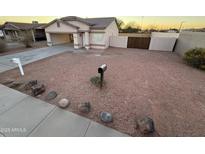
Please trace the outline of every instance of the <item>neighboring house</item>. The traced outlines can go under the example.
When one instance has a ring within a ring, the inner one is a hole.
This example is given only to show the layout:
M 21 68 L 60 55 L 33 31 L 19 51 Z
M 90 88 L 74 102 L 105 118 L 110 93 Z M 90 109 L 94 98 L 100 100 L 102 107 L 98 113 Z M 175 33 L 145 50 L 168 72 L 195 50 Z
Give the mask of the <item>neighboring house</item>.
M 2 26 L 1 28 L 5 39 L 8 40 L 17 40 L 23 37 L 24 34 L 27 33 L 31 35 L 33 39 L 34 43 L 36 41 L 42 40 L 46 40 L 45 31 L 43 27 L 46 24 L 39 24 L 38 22 L 28 23 L 10 22 L 5 22 Z
M 3 26 L 4 25 L 0 25 L 0 39 L 4 39 Z
M 109 47 L 109 42 L 110 36 L 118 36 L 119 31 L 116 22 L 116 18 L 112 17 L 102 18 L 82 18 L 73 16 L 69 16 L 67 17 L 62 17 L 64 18 L 54 20 L 46 25 L 45 28 L 48 46 L 65 43 L 73 43 L 74 47 L 76 49 L 85 47 L 86 49 L 93 48 L 101 49 L 105 49 Z

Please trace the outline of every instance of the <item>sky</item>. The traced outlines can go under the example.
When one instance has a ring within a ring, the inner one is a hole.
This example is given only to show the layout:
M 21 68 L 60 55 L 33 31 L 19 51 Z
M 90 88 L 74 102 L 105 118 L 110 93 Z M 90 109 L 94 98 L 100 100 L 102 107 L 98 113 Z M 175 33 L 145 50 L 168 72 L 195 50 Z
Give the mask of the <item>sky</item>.
M 179 28 L 181 23 L 183 23 L 182 26 L 183 30 L 185 28 L 200 28 L 205 27 L 205 16 L 118 16 L 117 18 L 121 20 L 126 24 L 131 22 L 135 24 L 134 25 L 142 27 L 143 29 L 150 28 L 164 29 L 175 28 Z M 0 16 L 0 24 L 2 24 L 7 21 L 23 22 L 27 22 L 30 23 L 33 21 L 37 21 L 40 23 L 47 23 L 53 20 L 53 19 L 60 18 L 60 16 Z

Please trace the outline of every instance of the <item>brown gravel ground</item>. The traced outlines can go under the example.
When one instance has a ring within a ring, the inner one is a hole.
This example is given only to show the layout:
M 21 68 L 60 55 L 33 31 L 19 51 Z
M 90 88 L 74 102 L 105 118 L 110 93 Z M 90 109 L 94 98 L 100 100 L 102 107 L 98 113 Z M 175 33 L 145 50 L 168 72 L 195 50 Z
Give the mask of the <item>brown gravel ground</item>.
M 39 61 L 25 66 L 25 75 L 22 80 L 36 79 L 45 84 L 47 89 L 45 94 L 39 97 L 43 100 L 46 94 L 51 90 L 55 90 L 59 93 L 58 97 L 49 103 L 55 103 L 60 99 L 65 97 L 71 100 L 71 105 L 67 110 L 80 114 L 77 108 L 79 102 L 90 101 L 92 106 L 91 112 L 85 116 L 96 121 L 101 123 L 99 119 L 99 112 L 104 111 L 111 112 L 114 117 L 114 122 L 106 125 L 133 136 L 141 136 L 139 132 L 135 127 L 135 119 L 140 116 L 146 115 L 151 117 L 154 120 L 156 131 L 152 136 L 205 136 L 205 72 L 187 66 L 175 53 L 152 51 L 133 49 L 126 49 L 110 48 L 106 50 L 92 50 L 86 53 L 66 53 Z M 108 64 L 108 68 L 105 74 L 106 85 L 101 90 L 90 83 L 90 78 L 97 75 L 97 67 L 104 63 Z M 0 74 L 0 80 L 2 83 L 5 79 L 12 78 L 19 79 L 19 71 L 16 69 Z M 102 56 L 96 56 L 100 54 Z

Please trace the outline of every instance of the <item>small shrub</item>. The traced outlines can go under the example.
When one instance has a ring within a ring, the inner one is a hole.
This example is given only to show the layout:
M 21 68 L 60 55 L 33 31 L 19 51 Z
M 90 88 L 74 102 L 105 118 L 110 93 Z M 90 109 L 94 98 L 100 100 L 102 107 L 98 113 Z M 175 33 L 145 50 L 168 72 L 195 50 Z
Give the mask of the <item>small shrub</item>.
M 205 70 L 205 48 L 196 48 L 192 49 L 186 52 L 184 56 L 184 60 L 190 65 L 196 68 L 202 69 Z
M 90 79 L 91 83 L 97 87 L 100 87 L 101 81 L 99 76 L 95 76 Z M 103 84 L 105 84 L 105 81 L 103 81 Z
M 5 51 L 6 49 L 6 42 L 4 40 L 0 39 L 0 53 Z

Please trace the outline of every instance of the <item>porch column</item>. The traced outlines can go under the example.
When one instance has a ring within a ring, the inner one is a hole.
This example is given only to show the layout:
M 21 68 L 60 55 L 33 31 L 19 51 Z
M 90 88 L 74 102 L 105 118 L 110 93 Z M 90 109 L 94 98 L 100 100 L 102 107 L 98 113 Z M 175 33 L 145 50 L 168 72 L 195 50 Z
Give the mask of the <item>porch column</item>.
M 74 48 L 77 49 L 82 48 L 82 36 L 80 36 L 80 33 L 75 33 L 73 34 L 74 44 Z
M 16 30 L 15 33 L 16 38 L 18 38 L 18 34 Z
M 88 51 L 90 48 L 90 39 L 89 32 L 85 32 L 85 47 Z
M 50 33 L 47 33 L 46 31 L 47 44 L 48 46 L 52 46 L 52 42 L 51 38 Z

